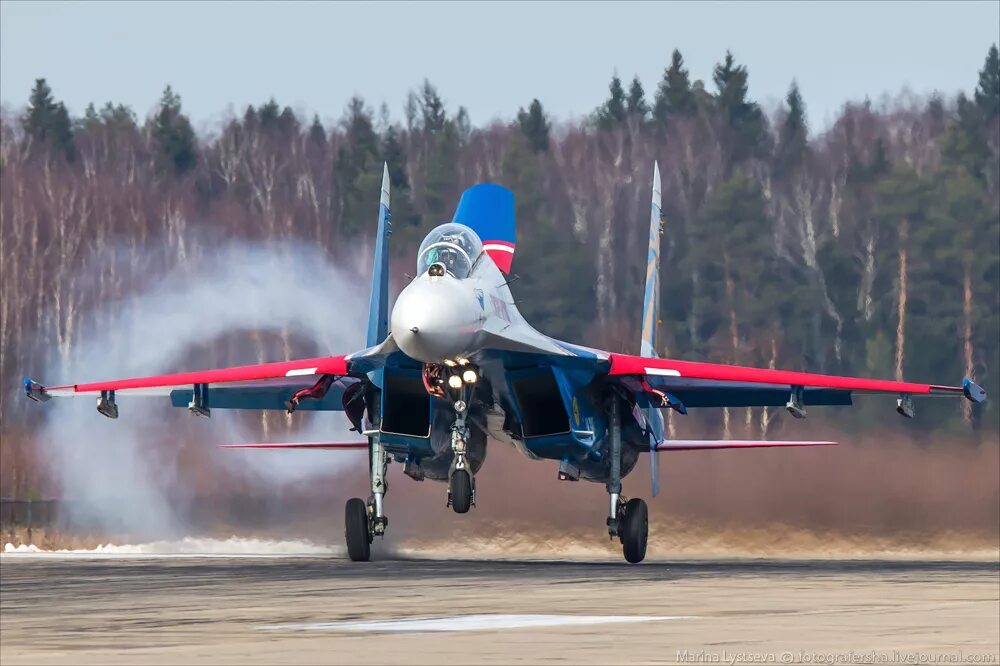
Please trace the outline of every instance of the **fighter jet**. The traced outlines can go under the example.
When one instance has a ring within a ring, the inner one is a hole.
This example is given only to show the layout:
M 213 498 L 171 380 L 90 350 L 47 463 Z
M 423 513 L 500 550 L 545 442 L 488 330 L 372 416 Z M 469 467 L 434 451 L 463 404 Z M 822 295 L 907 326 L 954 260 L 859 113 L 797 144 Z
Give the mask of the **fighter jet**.
M 215 409 L 342 411 L 364 441 L 233 445 L 239 448 L 368 450 L 370 496 L 346 501 L 345 534 L 350 559 L 369 561 L 373 539 L 387 532 L 386 479 L 388 465 L 395 461 L 412 480 L 431 479 L 448 483 L 446 505 L 462 515 L 476 505 L 476 476 L 485 462 L 488 445 L 511 445 L 530 459 L 558 461 L 558 480 L 604 483 L 608 497 L 607 533 L 621 542 L 625 560 L 634 564 L 645 559 L 648 534 L 648 509 L 644 499 L 622 495 L 622 480 L 635 468 L 642 453 L 650 457 L 653 496 L 658 489 L 658 451 L 832 445 L 830 441 L 677 440 L 665 437 L 665 409 L 684 416 L 690 408 L 785 407 L 793 417 L 805 418 L 807 407 L 850 404 L 858 394 L 885 393 L 895 396 L 897 413 L 912 419 L 914 396 L 962 397 L 982 403 L 986 393 L 970 379 L 951 386 L 847 377 L 657 358 L 660 241 L 662 232 L 660 174 L 654 163 L 640 356 L 608 352 L 550 338 L 533 328 L 519 312 L 509 288 L 515 248 L 515 195 L 498 184 L 480 183 L 463 192 L 452 220 L 431 230 L 416 252 L 416 275 L 389 307 L 390 186 L 387 167 L 383 169 L 366 348 L 349 354 L 139 378 L 49 387 L 25 378 L 26 397 L 39 402 L 58 396 L 96 396 L 98 413 L 110 418 L 118 417 L 118 394 L 168 395 L 172 405 L 206 417 Z

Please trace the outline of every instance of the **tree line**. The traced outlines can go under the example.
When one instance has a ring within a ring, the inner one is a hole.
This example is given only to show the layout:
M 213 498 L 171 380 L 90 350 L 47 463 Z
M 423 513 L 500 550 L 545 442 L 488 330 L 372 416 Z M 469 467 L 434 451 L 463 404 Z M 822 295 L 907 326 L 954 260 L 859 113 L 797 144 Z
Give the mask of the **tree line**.
M 43 78 L 37 81 L 22 112 L 6 109 L 0 119 L 0 364 L 5 388 L 51 350 L 70 359 L 81 318 L 95 304 L 126 296 L 156 274 L 211 254 L 210 235 L 275 244 L 294 239 L 322 247 L 334 261 L 347 260 L 373 235 L 382 161 L 388 162 L 392 187 L 394 280 L 398 287 L 423 233 L 450 217 L 461 190 L 477 181 L 500 182 L 517 193 L 518 245 L 512 288 L 520 310 L 542 331 L 567 340 L 637 353 L 652 161 L 658 159 L 663 176 L 661 356 L 951 383 L 970 375 L 996 393 L 1000 385 L 1000 60 L 994 44 L 978 73 L 969 72 L 973 95 L 902 97 L 888 103 L 846 102 L 830 128 L 811 133 L 804 99 L 794 81 L 778 111 L 768 115 L 750 95 L 749 71 L 729 52 L 713 69 L 710 83 L 693 79 L 676 49 L 650 97 L 637 77 L 627 84 L 614 75 L 604 101 L 582 122 L 556 122 L 536 98 L 517 110 L 512 121 L 473 127 L 464 108 L 453 109 L 427 80 L 407 96 L 401 120 L 355 96 L 334 126 L 301 116 L 273 99 L 246 108 L 204 137 L 195 132 L 178 93 L 168 86 L 153 112 L 143 120 L 123 104 L 88 105 L 82 117 L 72 117 Z M 950 402 L 925 408 L 924 428 L 957 432 L 998 426 L 996 400 L 979 409 Z M 773 413 L 743 410 L 726 415 L 726 431 L 765 433 Z M 6 429 L 24 421 L 23 401 L 0 391 L 0 414 Z M 96 266 L 86 263 L 94 251 L 111 242 L 123 250 Z M 861 411 L 859 424 L 879 418 Z

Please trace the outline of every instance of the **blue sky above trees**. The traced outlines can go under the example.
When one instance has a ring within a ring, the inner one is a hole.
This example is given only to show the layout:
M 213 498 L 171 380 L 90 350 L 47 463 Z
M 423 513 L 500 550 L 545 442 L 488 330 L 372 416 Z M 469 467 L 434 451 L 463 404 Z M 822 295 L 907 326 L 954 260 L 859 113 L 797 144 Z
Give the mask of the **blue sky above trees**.
M 181 95 L 196 127 L 212 127 L 230 104 L 238 115 L 249 104 L 269 97 L 326 120 L 339 119 L 351 95 L 359 94 L 375 108 L 385 101 L 393 118 L 402 118 L 406 93 L 427 78 L 437 86 L 452 110 L 464 104 L 475 126 L 497 118 L 513 120 L 518 108 L 538 97 L 556 119 L 565 120 L 592 112 L 606 98 L 608 81 L 616 71 L 626 83 L 637 73 L 648 94 L 655 89 L 675 47 L 681 51 L 692 76 L 711 86 L 712 69 L 729 48 L 749 73 L 750 96 L 768 109 L 783 99 L 793 78 L 799 82 L 812 129 L 824 129 L 846 100 L 874 99 L 909 88 L 917 94 L 971 92 L 985 51 L 1000 35 L 1000 6 L 997 2 L 845 3 L 638 3 L 464 4 L 178 3 L 30 3 L 5 0 L 0 9 L 0 100 L 14 108 L 22 106 L 36 78 L 45 77 L 74 117 L 82 114 L 88 103 L 120 102 L 132 107 L 141 118 L 151 112 L 167 83 Z

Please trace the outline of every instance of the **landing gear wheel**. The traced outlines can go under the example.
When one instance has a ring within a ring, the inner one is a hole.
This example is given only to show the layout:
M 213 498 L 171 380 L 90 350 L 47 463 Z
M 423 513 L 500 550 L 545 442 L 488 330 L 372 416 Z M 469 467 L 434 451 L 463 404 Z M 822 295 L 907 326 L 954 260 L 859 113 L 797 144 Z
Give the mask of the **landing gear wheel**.
M 463 514 L 468 512 L 472 503 L 472 482 L 469 473 L 464 469 L 458 469 L 451 476 L 449 489 L 452 508 L 456 513 Z
M 620 538 L 623 545 L 624 558 L 630 563 L 639 563 L 645 558 L 648 536 L 648 511 L 646 503 L 641 499 L 635 498 L 628 501 L 623 510 L 624 515 L 621 522 L 620 531 Z
M 372 538 L 369 528 L 368 510 L 365 502 L 359 498 L 352 498 L 347 501 L 345 508 L 345 534 L 349 556 L 352 561 L 370 561 L 370 546 Z

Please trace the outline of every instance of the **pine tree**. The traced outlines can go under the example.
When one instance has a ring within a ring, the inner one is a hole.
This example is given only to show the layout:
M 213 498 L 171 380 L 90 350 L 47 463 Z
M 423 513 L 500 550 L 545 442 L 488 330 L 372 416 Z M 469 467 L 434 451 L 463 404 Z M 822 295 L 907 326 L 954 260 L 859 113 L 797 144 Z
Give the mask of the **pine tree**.
M 421 91 L 418 103 L 420 110 L 423 131 L 433 134 L 443 131 L 447 119 L 443 101 L 436 89 L 429 81 L 425 79 Z
M 430 144 L 426 168 L 426 178 L 424 188 L 424 216 L 425 228 L 450 218 L 452 207 L 456 204 L 455 197 L 457 193 L 457 174 L 456 166 L 460 143 L 454 122 L 445 120 L 441 130 L 434 135 Z
M 608 130 L 623 122 L 627 118 L 626 99 L 626 95 L 620 78 L 615 73 L 609 85 L 609 97 L 606 101 L 597 111 L 597 124 L 600 129 Z
M 960 164 L 976 177 L 985 180 L 989 177 L 990 169 L 995 162 L 987 139 L 988 133 L 981 106 L 967 98 L 964 93 L 959 92 L 957 103 L 957 119 L 949 123 L 941 140 L 941 149 L 942 157 L 946 163 Z
M 746 67 L 736 65 L 731 52 L 727 51 L 724 61 L 716 66 L 713 73 L 713 79 L 717 87 L 716 105 L 721 112 L 731 130 L 730 149 L 732 162 L 736 163 L 760 151 L 765 143 L 765 119 L 759 106 L 747 99 L 748 89 L 748 73 Z
M 382 172 L 379 154 L 378 137 L 374 130 L 372 113 L 362 98 L 355 96 L 349 101 L 344 121 L 346 145 L 339 149 L 335 167 L 341 210 L 341 224 L 344 231 L 350 234 L 364 228 L 369 221 L 373 204 L 378 198 Z
M 744 354 L 743 340 L 763 337 L 760 333 L 773 330 L 775 313 L 780 311 L 787 299 L 797 299 L 801 294 L 793 293 L 782 278 L 775 254 L 771 248 L 771 228 L 762 191 L 758 183 L 740 169 L 736 169 L 730 179 L 725 182 L 708 198 L 692 229 L 692 245 L 684 262 L 694 262 L 699 266 L 703 281 L 699 294 L 701 315 L 699 338 L 710 345 L 700 353 L 735 362 L 760 362 Z
M 314 114 L 314 117 L 308 133 L 309 140 L 313 145 L 325 147 L 327 139 L 326 132 L 317 114 Z
M 648 113 L 649 109 L 644 97 L 644 90 L 637 74 L 631 82 L 628 94 L 626 105 L 627 111 L 629 116 L 635 117 L 644 121 Z
M 298 120 L 294 112 L 290 107 L 286 106 L 282 111 L 276 122 L 277 129 L 286 137 L 298 134 L 300 125 Z
M 727 51 L 723 62 L 716 65 L 712 75 L 718 91 L 717 98 L 719 107 L 728 112 L 731 117 L 740 113 L 745 102 L 748 91 L 747 74 L 745 67 L 736 65 L 735 60 L 731 52 Z
M 243 121 L 243 125 L 245 129 L 250 130 L 257 127 L 259 124 L 259 119 L 257 111 L 253 105 L 248 105 L 245 111 Z
M 56 106 L 52 118 L 51 135 L 51 139 L 54 145 L 66 155 L 67 159 L 72 160 L 75 156 L 75 151 L 73 131 L 73 124 L 65 105 L 60 101 Z
M 41 78 L 36 80 L 30 96 L 28 109 L 23 119 L 23 125 L 27 135 L 37 142 L 50 144 L 54 148 L 63 152 L 68 159 L 72 160 L 75 154 L 72 125 L 67 109 L 62 102 L 55 102 L 52 92 L 45 79 Z
M 182 112 L 180 96 L 168 85 L 165 89 L 160 101 L 158 112 L 153 119 L 152 128 L 152 136 L 157 143 L 165 166 L 169 166 L 177 174 L 183 174 L 193 169 L 197 162 L 197 141 L 189 120 Z
M 27 134 L 35 140 L 41 142 L 45 141 L 48 137 L 52 122 L 52 117 L 55 107 L 55 102 L 52 95 L 51 89 L 43 78 L 36 80 L 35 85 L 31 92 L 27 111 L 23 118 L 22 123 Z
M 79 126 L 82 129 L 87 132 L 92 131 L 103 124 L 101 115 L 99 115 L 93 102 L 90 102 L 85 109 L 83 117 L 80 121 Z
M 392 195 L 392 216 L 393 232 L 399 247 L 406 247 L 419 243 L 420 218 L 414 209 L 406 168 L 407 164 L 407 157 L 401 130 L 397 125 L 390 125 L 386 128 L 382 141 L 382 156 L 387 165 Z
M 654 120 L 665 124 L 671 116 L 687 114 L 694 109 L 694 99 L 687 69 L 684 68 L 683 58 L 679 50 L 675 49 L 672 54 L 672 63 L 665 71 L 656 93 L 652 112 Z
M 394 125 L 390 125 L 387 130 L 383 142 L 383 155 L 389 171 L 390 183 L 393 189 L 409 189 L 409 182 L 405 170 L 407 159 L 404 147 L 400 138 L 400 130 Z
M 101 110 L 100 117 L 103 123 L 110 127 L 136 129 L 137 125 L 137 118 L 135 114 L 129 106 L 120 103 L 114 106 L 109 100 Z
M 786 97 L 786 106 L 784 119 L 779 130 L 778 142 L 775 160 L 775 178 L 781 178 L 799 168 L 808 149 L 807 141 L 808 133 L 804 104 L 797 83 L 793 81 Z
M 526 112 L 523 107 L 519 109 L 517 118 L 519 127 L 526 139 L 533 152 L 538 153 L 547 151 L 549 147 L 549 138 L 550 126 L 540 101 L 536 98 L 531 103 Z
M 544 174 L 539 154 L 532 150 L 526 137 L 517 134 L 507 144 L 501 163 L 501 181 L 515 192 L 515 211 L 518 233 L 518 252 L 514 260 L 514 268 L 519 278 L 511 287 L 521 313 L 540 330 L 561 339 L 573 339 L 595 316 L 595 288 L 596 278 L 594 264 L 572 232 L 564 231 L 556 226 L 551 204 L 544 191 Z
M 996 44 L 993 44 L 989 50 L 983 68 L 979 74 L 979 82 L 974 94 L 976 103 L 988 121 L 1000 115 L 1000 53 Z
M 274 98 L 272 96 L 267 102 L 259 107 L 257 111 L 257 116 L 261 127 L 266 129 L 277 124 L 281 109 Z
M 466 143 L 471 135 L 471 123 L 467 110 L 464 106 L 460 106 L 454 120 L 456 133 L 460 144 Z

